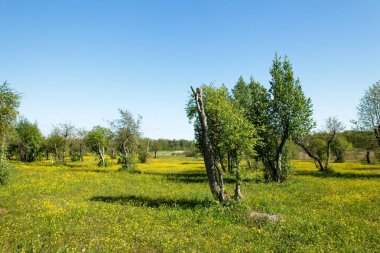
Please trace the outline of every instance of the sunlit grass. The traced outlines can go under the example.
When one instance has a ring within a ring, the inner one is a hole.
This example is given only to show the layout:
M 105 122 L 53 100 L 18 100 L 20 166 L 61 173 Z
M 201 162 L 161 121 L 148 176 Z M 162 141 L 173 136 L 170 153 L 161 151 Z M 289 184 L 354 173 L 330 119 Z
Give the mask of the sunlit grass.
M 380 239 L 380 166 L 357 163 L 332 164 L 333 171 L 326 174 L 317 171 L 312 162 L 292 161 L 295 169 L 288 181 L 282 184 L 264 182 L 256 180 L 262 177 L 261 172 L 248 172 L 242 187 L 244 198 L 243 206 L 220 207 L 211 199 L 202 159 L 163 156 L 158 159 L 150 159 L 147 164 L 139 164 L 137 169 L 142 174 L 119 172 L 121 166 L 112 160 L 110 167 L 100 168 L 91 156 L 83 162 L 69 162 L 65 165 L 52 165 L 50 161 L 42 161 L 31 164 L 16 163 L 16 172 L 10 184 L 0 189 L 0 252 L 7 252 L 161 252 L 165 251 L 238 252 L 377 252 Z M 276 223 L 251 221 L 245 217 L 250 210 L 263 211 L 280 215 L 282 222 Z M 227 190 L 232 194 L 233 182 L 226 177 Z

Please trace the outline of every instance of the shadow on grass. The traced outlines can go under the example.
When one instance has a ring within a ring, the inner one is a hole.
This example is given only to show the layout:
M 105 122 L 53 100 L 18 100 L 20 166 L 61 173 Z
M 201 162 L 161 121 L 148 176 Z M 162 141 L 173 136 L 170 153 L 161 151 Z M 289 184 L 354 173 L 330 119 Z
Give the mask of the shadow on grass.
M 324 178 L 334 178 L 353 179 L 380 179 L 380 174 L 375 174 L 355 173 L 344 173 L 333 171 L 324 172 L 314 171 L 297 171 L 293 174 L 303 176 L 310 176 Z
M 204 173 L 192 173 L 190 174 L 175 174 L 165 175 L 167 176 L 167 180 L 176 182 L 193 183 L 208 183 L 208 179 L 206 174 Z M 244 182 L 260 182 L 263 180 L 256 178 L 245 178 L 241 180 Z M 223 179 L 224 183 L 235 183 L 235 179 L 232 177 L 224 177 Z
M 123 196 L 96 196 L 91 198 L 90 201 L 112 203 L 123 205 L 144 206 L 156 208 L 163 206 L 170 207 L 185 209 L 193 209 L 197 206 L 206 207 L 210 206 L 212 202 L 209 200 L 185 199 L 176 199 L 158 198 L 154 198 L 138 196 L 131 195 L 127 196 L 121 195 Z
M 78 168 L 76 169 L 68 169 L 68 171 L 75 172 L 85 172 L 100 173 L 108 173 L 115 172 L 115 170 L 105 169 L 82 169 Z

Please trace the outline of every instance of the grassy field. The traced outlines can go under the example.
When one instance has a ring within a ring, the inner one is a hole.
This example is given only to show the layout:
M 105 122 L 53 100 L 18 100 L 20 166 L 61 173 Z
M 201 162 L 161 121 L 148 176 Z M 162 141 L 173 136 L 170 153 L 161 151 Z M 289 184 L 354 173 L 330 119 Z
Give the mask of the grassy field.
M 244 200 L 242 204 L 231 204 L 222 207 L 212 200 L 207 183 L 202 160 L 191 158 L 163 156 L 158 159 L 150 159 L 148 163 L 139 165 L 139 173 L 133 174 L 118 171 L 119 165 L 102 168 L 97 167 L 91 156 L 83 163 L 70 163 L 66 166 L 53 166 L 46 162 L 38 162 L 31 164 L 15 164 L 16 170 L 10 184 L 0 189 L 0 252 L 168 252 L 176 251 L 187 252 L 376 252 L 380 252 L 380 166 L 355 163 L 333 164 L 334 172 L 327 174 L 318 173 L 311 162 L 294 161 L 295 170 L 287 182 L 282 184 L 262 182 L 260 172 L 247 173 L 243 186 Z M 254 221 L 247 216 L 253 210 L 277 214 L 281 217 L 281 222 Z M 232 193 L 232 179 L 226 178 L 228 190 Z

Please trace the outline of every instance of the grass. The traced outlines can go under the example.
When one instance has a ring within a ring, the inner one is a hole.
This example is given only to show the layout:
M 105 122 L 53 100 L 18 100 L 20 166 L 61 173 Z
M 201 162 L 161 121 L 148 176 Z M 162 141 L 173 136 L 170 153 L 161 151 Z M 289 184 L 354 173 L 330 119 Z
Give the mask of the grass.
M 163 156 L 158 159 L 150 159 L 148 163 L 139 165 L 140 174 L 118 172 L 120 166 L 115 164 L 105 168 L 99 168 L 91 156 L 83 162 L 70 163 L 66 166 L 51 166 L 48 161 L 27 164 L 15 163 L 16 171 L 10 184 L 0 189 L 0 252 L 174 252 L 323 252 L 379 252 L 380 234 L 380 166 L 355 163 L 333 164 L 334 171 L 327 174 L 317 172 L 312 162 L 294 161 L 295 171 L 288 181 L 282 184 L 261 182 L 261 172 L 249 172 L 243 186 L 244 204 L 232 204 L 222 207 L 211 198 L 202 160 L 191 158 Z M 253 210 L 277 214 L 281 217 L 280 223 L 254 222 L 248 218 L 248 213 Z M 231 179 L 227 177 L 227 189 L 232 194 L 234 186 Z

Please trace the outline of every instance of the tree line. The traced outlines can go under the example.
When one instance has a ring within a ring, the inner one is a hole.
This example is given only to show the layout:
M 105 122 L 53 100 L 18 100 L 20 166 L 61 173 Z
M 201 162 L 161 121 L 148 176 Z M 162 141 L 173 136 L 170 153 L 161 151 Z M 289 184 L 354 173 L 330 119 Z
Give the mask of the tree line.
M 99 161 L 99 166 L 108 166 L 107 156 L 118 160 L 126 169 L 133 168 L 137 162 L 146 162 L 149 152 L 154 152 L 154 157 L 157 158 L 157 151 L 164 150 L 174 151 L 175 150 L 192 150 L 194 147 L 194 141 L 184 140 L 176 140 L 160 139 L 156 140 L 142 137 L 141 129 L 141 116 L 134 117 L 129 111 L 125 110 L 119 109 L 119 118 L 109 122 L 109 127 L 95 126 L 89 131 L 81 128 L 77 128 L 70 123 L 63 123 L 55 125 L 48 136 L 43 136 L 38 126 L 37 122 L 30 122 L 26 117 L 18 117 L 18 109 L 21 97 L 19 93 L 12 89 L 6 81 L 0 87 L 0 124 L 1 132 L 0 138 L 1 142 L 0 149 L 0 164 L 5 165 L 5 159 L 17 159 L 23 162 L 32 162 L 39 158 L 51 159 L 51 163 L 65 163 L 69 159 L 72 161 L 82 161 L 84 156 L 90 152 L 94 153 L 97 157 Z

